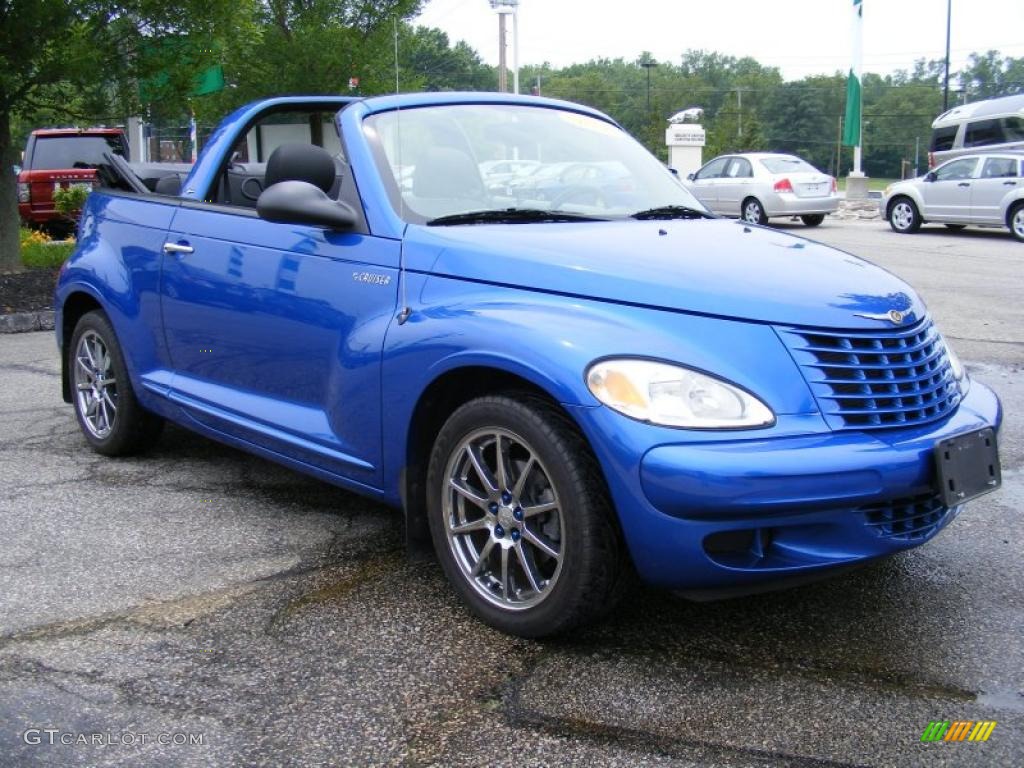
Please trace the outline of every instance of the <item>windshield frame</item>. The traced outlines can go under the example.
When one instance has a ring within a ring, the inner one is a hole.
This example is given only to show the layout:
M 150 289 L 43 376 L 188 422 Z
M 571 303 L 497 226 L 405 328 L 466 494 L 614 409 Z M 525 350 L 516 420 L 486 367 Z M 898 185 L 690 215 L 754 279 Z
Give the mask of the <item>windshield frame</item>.
M 475 107 L 526 110 L 545 110 L 572 115 L 606 124 L 609 128 L 621 133 L 623 139 L 632 144 L 644 155 L 651 168 L 660 167 L 674 194 L 674 200 L 661 200 L 657 205 L 643 204 L 631 210 L 614 213 L 600 211 L 584 212 L 567 208 L 565 213 L 579 213 L 598 222 L 634 220 L 632 214 L 653 207 L 677 205 L 711 213 L 666 165 L 620 126 L 607 116 L 584 109 L 575 110 L 572 104 L 558 104 L 497 102 L 489 101 L 418 104 L 373 111 L 361 117 L 360 125 L 364 139 L 393 213 L 405 224 L 425 225 L 440 216 L 431 216 L 417 211 L 407 204 L 384 146 L 384 139 L 378 127 L 380 120 L 390 114 L 401 120 L 400 113 L 408 113 L 425 109 L 442 110 Z M 529 176 L 537 174 L 550 165 L 560 164 L 569 165 L 587 162 L 622 162 L 616 158 L 598 160 L 556 160 L 549 164 L 541 164 Z M 510 207 L 508 200 L 494 200 L 493 210 L 500 211 Z M 463 212 L 479 211 L 480 207 L 468 208 Z M 455 211 L 445 215 L 459 214 L 464 211 Z M 492 159 L 478 160 L 478 165 Z

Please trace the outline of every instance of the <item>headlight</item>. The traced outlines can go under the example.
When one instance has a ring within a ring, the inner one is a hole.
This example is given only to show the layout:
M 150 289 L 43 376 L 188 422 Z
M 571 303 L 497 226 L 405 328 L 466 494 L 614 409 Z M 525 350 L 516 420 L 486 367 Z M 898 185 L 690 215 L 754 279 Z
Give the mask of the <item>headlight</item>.
M 639 420 L 665 426 L 693 428 L 733 428 L 770 426 L 775 420 L 773 412 L 756 397 L 720 379 L 680 366 L 640 359 L 612 359 L 596 363 L 587 370 L 586 379 L 589 390 L 602 403 L 623 414 Z
M 965 378 L 966 372 L 961 362 L 949 344 L 943 339 L 949 363 L 954 377 L 957 381 L 961 381 Z

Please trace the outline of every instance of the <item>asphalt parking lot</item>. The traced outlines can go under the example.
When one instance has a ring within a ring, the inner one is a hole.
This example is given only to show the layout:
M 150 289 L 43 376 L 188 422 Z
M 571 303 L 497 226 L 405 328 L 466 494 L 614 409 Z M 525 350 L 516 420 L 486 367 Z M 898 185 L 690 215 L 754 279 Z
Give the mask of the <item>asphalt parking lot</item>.
M 914 236 L 894 235 L 883 222 L 829 221 L 815 231 L 782 222 L 781 228 L 841 247 L 891 269 L 917 287 L 974 378 L 996 388 L 1007 414 L 1001 438 L 1005 488 L 975 503 L 927 546 L 849 574 L 791 591 L 701 605 L 641 587 L 607 623 L 558 641 L 539 643 L 507 638 L 477 623 L 457 602 L 435 563 L 405 558 L 400 517 L 383 507 L 177 429 L 168 429 L 156 452 L 131 460 L 109 460 L 90 453 L 59 393 L 59 364 L 51 333 L 0 336 L 0 575 L 0 766 L 622 765 L 709 766 L 1019 766 L 1024 764 L 1024 477 L 1024 247 L 1002 232 L 926 228 Z M 999 723 L 986 743 L 922 743 L 919 736 L 931 720 L 994 720 Z M 98 734 L 124 743 L 61 744 L 61 735 Z

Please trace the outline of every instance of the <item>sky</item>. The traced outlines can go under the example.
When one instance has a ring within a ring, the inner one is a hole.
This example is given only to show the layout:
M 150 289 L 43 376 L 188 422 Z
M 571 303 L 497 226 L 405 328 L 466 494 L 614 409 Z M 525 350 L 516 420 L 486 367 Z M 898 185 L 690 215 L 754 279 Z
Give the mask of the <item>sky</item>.
M 600 0 L 521 0 L 519 8 L 520 64 L 550 63 L 557 67 L 601 57 L 635 59 L 646 49 L 659 61 L 676 62 L 687 49 L 702 49 L 740 57 L 749 55 L 764 65 L 779 67 L 785 79 L 798 79 L 810 74 L 844 72 L 850 67 L 852 0 L 628 0 L 614 3 Z M 918 58 L 939 59 L 945 56 L 946 0 L 864 0 L 864 71 L 885 74 L 897 69 L 909 69 Z M 951 70 L 961 67 L 970 53 L 997 49 L 1003 56 L 1024 57 L 1024 0 L 952 0 Z M 428 0 L 416 23 L 444 30 L 452 41 L 465 40 L 487 63 L 497 65 L 497 19 L 487 0 Z M 510 20 L 508 61 L 511 68 L 512 58 Z

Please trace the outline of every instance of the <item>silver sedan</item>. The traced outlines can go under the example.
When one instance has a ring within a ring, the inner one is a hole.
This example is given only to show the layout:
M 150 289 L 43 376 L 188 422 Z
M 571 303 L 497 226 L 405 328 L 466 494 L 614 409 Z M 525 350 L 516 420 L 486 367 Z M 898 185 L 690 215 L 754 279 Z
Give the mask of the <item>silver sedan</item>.
M 925 223 L 941 223 L 952 229 L 961 229 L 970 224 L 995 227 L 1007 227 L 1017 240 L 1024 241 L 1024 153 L 986 153 L 961 156 L 945 163 L 922 177 L 898 182 L 887 187 L 880 203 L 880 213 L 897 233 L 914 233 Z
M 746 153 L 719 156 L 707 163 L 697 172 L 688 176 L 686 184 L 699 200 L 714 212 L 722 215 L 741 218 L 753 224 L 765 224 L 770 217 L 799 216 L 807 226 L 819 226 L 827 214 L 836 211 L 839 203 L 835 178 L 821 172 L 797 156 L 771 153 Z

